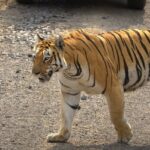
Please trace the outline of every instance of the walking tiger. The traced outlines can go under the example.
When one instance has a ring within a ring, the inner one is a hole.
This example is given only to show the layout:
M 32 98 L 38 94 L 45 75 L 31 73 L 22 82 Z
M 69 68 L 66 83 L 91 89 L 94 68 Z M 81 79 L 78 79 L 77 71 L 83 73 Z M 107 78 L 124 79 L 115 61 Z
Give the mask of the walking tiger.
M 52 75 L 57 72 L 59 76 L 59 80 L 63 97 L 61 105 L 61 118 L 62 120 L 59 132 L 47 135 L 47 142 L 66 142 L 70 136 L 72 123 L 75 112 L 79 107 L 81 92 L 83 91 L 89 94 L 104 94 L 107 100 L 112 123 L 113 123 L 118 135 L 118 142 L 128 143 L 132 136 L 132 131 L 130 125 L 125 118 L 124 111 L 124 91 L 133 90 L 143 85 L 147 81 L 149 80 L 150 74 L 150 30 L 131 29 L 106 32 L 99 34 L 95 34 L 89 33 L 81 29 L 75 30 L 56 38 L 52 37 L 45 39 L 41 38 L 38 34 L 38 40 L 34 47 L 36 53 L 33 59 L 33 66 L 32 70 L 33 74 L 37 75 L 41 82 L 49 81 Z

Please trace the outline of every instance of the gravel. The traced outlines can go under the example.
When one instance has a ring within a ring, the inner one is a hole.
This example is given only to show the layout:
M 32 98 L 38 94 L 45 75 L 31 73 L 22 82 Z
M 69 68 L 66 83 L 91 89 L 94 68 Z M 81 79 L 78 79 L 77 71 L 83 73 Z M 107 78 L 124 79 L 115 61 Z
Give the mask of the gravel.
M 97 5 L 92 4 L 63 5 L 52 5 L 48 4 L 44 5 L 39 4 L 31 5 L 19 5 L 13 1 L 9 2 L 7 8 L 0 0 L 0 5 L 1 9 L 0 14 L 0 150 L 79 150 L 102 150 L 100 149 L 108 150 L 112 149 L 117 150 L 150 150 L 150 108 L 149 93 L 150 83 L 139 89 L 125 94 L 126 104 L 126 115 L 132 126 L 134 131 L 134 135 L 130 145 L 123 145 L 115 143 L 117 138 L 113 126 L 110 121 L 106 100 L 101 95 L 93 96 L 89 96 L 89 99 L 85 101 L 81 101 L 81 110 L 77 112 L 73 124 L 72 135 L 67 144 L 54 144 L 46 143 L 46 137 L 49 132 L 56 132 L 59 127 L 60 102 L 61 96 L 56 74 L 49 83 L 43 84 L 39 83 L 37 79 L 31 74 L 32 60 L 31 62 L 32 52 L 31 48 L 35 40 L 35 36 L 37 33 L 46 38 L 51 35 L 58 34 L 66 30 L 80 28 L 89 28 L 93 29 L 97 28 L 101 31 L 106 31 L 127 28 L 150 28 L 150 1 L 148 0 L 144 11 L 130 10 L 123 5 L 110 3 L 101 3 Z

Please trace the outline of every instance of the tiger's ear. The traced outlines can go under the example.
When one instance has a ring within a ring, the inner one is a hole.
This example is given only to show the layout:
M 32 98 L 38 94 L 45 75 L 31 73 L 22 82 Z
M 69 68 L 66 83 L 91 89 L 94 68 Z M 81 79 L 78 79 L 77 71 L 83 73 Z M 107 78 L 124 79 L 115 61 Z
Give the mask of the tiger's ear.
M 60 35 L 57 37 L 56 37 L 55 41 L 55 45 L 58 49 L 63 50 L 64 45 L 65 46 L 63 37 Z
M 36 36 L 36 41 L 39 42 L 44 40 L 44 38 L 42 38 L 38 33 Z

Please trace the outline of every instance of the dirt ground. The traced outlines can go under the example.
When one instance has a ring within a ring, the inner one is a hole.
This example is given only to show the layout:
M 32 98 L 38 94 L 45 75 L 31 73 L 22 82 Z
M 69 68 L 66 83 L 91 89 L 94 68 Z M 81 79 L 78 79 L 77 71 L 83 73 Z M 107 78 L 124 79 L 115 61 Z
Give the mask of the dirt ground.
M 92 96 L 86 101 L 81 101 L 81 109 L 76 114 L 73 125 L 72 134 L 68 142 L 64 144 L 46 143 L 46 135 L 51 132 L 56 132 L 59 127 L 60 101 L 61 98 L 59 86 L 56 75 L 54 76 L 50 82 L 45 84 L 40 84 L 38 80 L 32 76 L 31 71 L 32 63 L 28 55 L 28 54 L 32 53 L 31 46 L 35 40 L 35 34 L 39 33 L 44 37 L 50 36 L 51 34 L 74 28 L 98 28 L 103 31 L 126 28 L 146 28 L 150 27 L 150 0 L 147 0 L 147 4 L 144 11 L 130 10 L 121 4 L 111 3 L 87 4 L 66 5 L 52 5 L 48 4 L 44 5 L 19 5 L 14 2 L 8 3 L 9 6 L 4 8 L 4 5 L 0 5 L 1 9 L 0 14 L 0 150 L 150 150 L 150 82 L 143 87 L 133 92 L 126 93 L 125 96 L 126 105 L 125 109 L 126 115 L 133 128 L 134 135 L 129 145 L 116 144 L 117 137 L 113 126 L 110 121 L 107 105 L 105 98 L 100 95 Z

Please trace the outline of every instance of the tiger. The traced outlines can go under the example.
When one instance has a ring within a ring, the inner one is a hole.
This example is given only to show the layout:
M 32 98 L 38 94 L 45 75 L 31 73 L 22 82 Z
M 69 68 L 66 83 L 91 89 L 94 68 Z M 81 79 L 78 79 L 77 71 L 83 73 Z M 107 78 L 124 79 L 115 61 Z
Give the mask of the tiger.
M 132 129 L 125 116 L 124 111 L 124 91 L 130 91 L 140 87 L 149 80 L 150 74 L 150 30 L 146 29 L 126 29 L 110 31 L 102 33 L 90 33 L 82 29 L 74 29 L 68 33 L 60 35 L 56 37 L 52 36 L 44 39 L 39 35 L 37 35 L 37 40 L 34 45 L 34 51 L 37 51 L 33 57 L 32 73 L 38 77 L 40 82 L 45 82 L 50 80 L 53 74 L 57 73 L 61 89 L 62 98 L 61 105 L 61 123 L 60 128 L 57 133 L 50 133 L 47 137 L 47 142 L 66 142 L 69 138 L 71 134 L 71 129 L 73 120 L 76 110 L 80 109 L 79 103 L 82 91 L 90 95 L 97 94 L 102 94 L 106 97 L 108 105 L 111 121 L 113 124 L 117 134 L 118 142 L 123 143 L 128 143 L 133 135 Z

